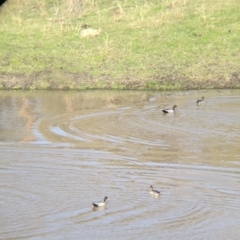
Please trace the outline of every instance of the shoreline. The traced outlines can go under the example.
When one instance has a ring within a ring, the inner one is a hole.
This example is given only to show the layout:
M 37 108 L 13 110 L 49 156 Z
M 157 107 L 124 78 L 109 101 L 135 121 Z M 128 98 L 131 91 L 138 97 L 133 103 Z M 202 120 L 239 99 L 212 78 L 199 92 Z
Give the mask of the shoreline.
M 142 79 L 137 78 L 137 76 L 133 77 L 127 76 L 119 79 L 108 76 L 94 77 L 84 74 L 84 75 L 69 73 L 62 73 L 41 72 L 43 73 L 32 74 L 28 76 L 21 74 L 0 74 L 0 90 L 76 90 L 99 89 L 104 89 L 108 90 L 112 89 L 117 90 L 157 90 L 161 91 L 168 90 L 189 90 L 212 89 L 240 89 L 240 72 L 233 73 L 229 79 L 222 77 L 215 79 L 207 79 L 203 80 L 195 79 L 189 79 L 185 77 L 171 75 L 165 76 L 154 76 Z

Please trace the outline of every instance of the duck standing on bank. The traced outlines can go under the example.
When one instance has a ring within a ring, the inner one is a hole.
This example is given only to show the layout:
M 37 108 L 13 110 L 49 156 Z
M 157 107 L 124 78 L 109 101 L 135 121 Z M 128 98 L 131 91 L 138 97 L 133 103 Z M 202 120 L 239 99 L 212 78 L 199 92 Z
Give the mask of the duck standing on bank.
M 200 104 L 205 103 L 204 98 L 203 96 L 202 99 L 198 99 L 196 102 L 197 105 L 202 105 Z
M 174 105 L 172 109 L 163 109 L 162 112 L 167 113 L 174 113 L 175 111 L 175 107 L 176 109 L 177 105 Z
M 153 191 L 153 187 L 151 184 L 149 194 L 156 196 L 160 196 L 160 191 L 154 190 Z
M 105 195 L 104 200 L 103 202 L 100 202 L 96 203 L 94 202 L 91 204 L 95 207 L 104 207 L 106 204 L 106 200 L 109 198 L 106 196 Z

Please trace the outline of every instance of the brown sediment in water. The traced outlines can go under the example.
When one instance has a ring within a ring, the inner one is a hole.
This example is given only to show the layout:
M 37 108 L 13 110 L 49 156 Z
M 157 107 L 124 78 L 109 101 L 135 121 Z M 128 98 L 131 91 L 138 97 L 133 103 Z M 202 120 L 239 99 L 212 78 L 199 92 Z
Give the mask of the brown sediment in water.
M 45 71 L 29 75 L 19 74 L 0 74 L 0 89 L 5 90 L 11 90 L 9 89 L 17 90 L 19 89 L 28 90 L 42 89 L 67 90 L 96 89 L 120 89 L 139 90 L 143 89 L 156 90 L 180 90 L 203 89 L 226 89 L 224 88 L 236 89 L 240 88 L 240 72 L 233 72 L 230 77 L 221 76 L 211 79 L 191 78 L 170 74 L 165 76 L 155 75 L 141 79 L 134 76 L 127 76 L 120 79 L 118 78 L 113 78 L 112 76 L 104 75 L 98 77 L 94 77 L 86 73 L 78 74 L 62 72 L 56 73 L 49 71 Z
M 240 135 L 239 117 L 240 113 L 239 90 L 215 90 L 158 92 L 154 91 L 100 91 L 2 91 L 0 105 L 0 117 L 1 195 L 1 207 L 0 222 L 4 224 L 0 231 L 2 239 L 27 239 L 31 238 L 58 239 L 70 239 L 74 236 L 78 236 L 82 239 L 107 239 L 112 238 L 135 239 L 135 236 L 142 236 L 142 239 L 159 239 L 159 232 L 164 239 L 239 239 L 240 187 L 239 183 L 240 169 L 239 155 Z M 179 105 L 174 115 L 165 115 L 161 113 L 162 106 L 170 106 L 173 102 Z M 92 201 L 101 200 L 106 194 L 109 198 L 106 207 L 99 209 L 92 209 Z M 195 104 L 196 99 L 205 95 L 206 103 L 200 107 Z M 149 185 L 161 192 L 160 196 L 149 195 Z

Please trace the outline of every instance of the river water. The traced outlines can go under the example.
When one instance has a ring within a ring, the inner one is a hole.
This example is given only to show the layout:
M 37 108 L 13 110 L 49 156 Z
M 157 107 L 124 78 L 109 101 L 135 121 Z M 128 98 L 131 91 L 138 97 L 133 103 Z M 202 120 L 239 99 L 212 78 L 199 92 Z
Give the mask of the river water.
M 240 90 L 210 90 L 204 91 L 155 92 L 135 91 L 86 91 L 78 92 L 68 91 L 0 92 L 0 239 L 167 239 L 239 239 L 240 229 Z M 92 201 L 102 201 L 104 196 L 108 196 L 107 207 L 97 210 L 92 208 Z M 159 198 L 149 196 L 150 184 L 162 193 Z M 163 114 L 161 109 L 178 105 L 174 114 Z M 196 100 L 205 97 L 205 103 L 197 107 Z

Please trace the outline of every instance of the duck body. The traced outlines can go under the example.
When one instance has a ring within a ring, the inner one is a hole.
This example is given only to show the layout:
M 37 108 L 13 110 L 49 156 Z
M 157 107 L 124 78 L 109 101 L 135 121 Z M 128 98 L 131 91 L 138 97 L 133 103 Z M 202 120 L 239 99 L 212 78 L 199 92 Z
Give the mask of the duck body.
M 92 205 L 95 207 L 104 207 L 106 204 L 107 197 L 105 195 L 104 200 L 103 202 L 99 202 L 97 203 L 93 202 Z
M 175 107 L 176 109 L 177 105 L 174 105 L 172 109 L 163 109 L 162 112 L 165 113 L 174 113 L 175 111 Z
M 149 193 L 150 195 L 159 196 L 160 195 L 160 191 L 154 190 L 153 191 L 153 187 L 151 184 Z
M 196 102 L 197 105 L 202 105 L 200 104 L 205 103 L 204 98 L 203 96 L 202 99 L 198 99 Z

